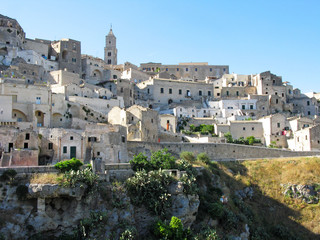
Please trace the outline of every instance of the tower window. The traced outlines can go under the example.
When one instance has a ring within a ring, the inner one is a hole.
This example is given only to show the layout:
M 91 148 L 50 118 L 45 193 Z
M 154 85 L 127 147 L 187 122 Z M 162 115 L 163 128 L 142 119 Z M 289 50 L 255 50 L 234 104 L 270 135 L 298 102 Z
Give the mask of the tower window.
M 108 62 L 106 63 L 111 64 L 111 59 L 108 59 Z
M 183 94 L 182 93 L 182 89 L 179 89 L 179 95 Z
M 169 94 L 172 94 L 172 88 L 169 88 Z
M 111 52 L 108 52 L 108 56 L 111 56 Z
M 164 88 L 160 88 L 160 93 L 164 93 Z

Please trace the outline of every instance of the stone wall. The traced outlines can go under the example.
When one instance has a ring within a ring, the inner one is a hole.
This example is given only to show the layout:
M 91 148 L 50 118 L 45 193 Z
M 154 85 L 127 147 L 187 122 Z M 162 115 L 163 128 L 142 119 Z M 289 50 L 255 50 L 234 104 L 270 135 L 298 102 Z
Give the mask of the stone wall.
M 303 156 L 312 156 L 319 155 L 320 152 L 312 151 L 292 151 L 279 149 L 275 149 L 262 147 L 241 145 L 236 144 L 216 143 L 160 143 L 142 142 L 138 142 L 128 141 L 128 151 L 129 159 L 141 152 L 143 152 L 150 156 L 151 151 L 157 151 L 161 149 L 166 148 L 175 156 L 179 156 L 181 152 L 186 151 L 195 152 L 193 153 L 198 154 L 204 152 L 208 154 L 211 159 L 216 161 L 223 160 L 249 159 L 252 158 L 269 158 Z

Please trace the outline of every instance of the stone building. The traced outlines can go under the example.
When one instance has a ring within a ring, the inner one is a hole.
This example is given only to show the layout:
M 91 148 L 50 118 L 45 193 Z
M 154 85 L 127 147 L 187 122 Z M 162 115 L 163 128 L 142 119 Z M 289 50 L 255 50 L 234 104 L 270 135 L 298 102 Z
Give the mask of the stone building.
M 177 123 L 177 117 L 173 116 L 175 115 L 167 114 L 161 114 L 160 117 L 160 122 L 161 130 L 165 131 L 170 132 L 176 133 Z
M 80 77 L 82 74 L 81 53 L 81 43 L 78 41 L 70 39 L 62 39 L 58 41 L 54 41 L 51 43 L 50 54 L 50 59 L 52 55 L 53 56 L 59 64 L 59 69 L 68 71 L 74 73 L 78 74 Z
M 138 105 L 135 105 L 125 110 L 118 107 L 114 107 L 108 114 L 108 122 L 112 124 L 118 124 L 127 127 L 127 137 L 128 141 L 148 141 L 154 142 L 158 141 L 159 123 L 159 117 L 158 112 Z
M 110 30 L 107 36 L 106 37 L 106 43 L 104 51 L 104 61 L 109 65 L 117 65 L 117 53 L 116 42 L 116 38 L 113 32 L 111 27 Z
M 213 91 L 212 84 L 208 84 L 204 82 L 188 81 L 177 80 L 161 79 L 151 79 L 136 85 L 136 95 L 137 99 L 143 100 L 148 102 L 150 106 L 166 106 L 172 103 L 180 103 L 184 101 L 193 100 L 200 101 L 200 102 L 209 100 L 213 95 Z
M 106 64 L 102 59 L 95 57 L 87 55 L 83 55 L 81 56 L 82 68 L 82 79 L 85 79 L 87 83 L 95 84 L 99 83 L 103 81 L 107 80 L 107 76 L 105 68 Z
M 176 79 L 197 80 L 204 80 L 208 77 L 215 78 L 220 78 L 224 74 L 229 73 L 229 66 L 225 65 L 217 66 L 219 65 L 210 65 L 206 62 L 201 63 L 180 63 L 177 65 L 163 65 L 160 63 L 141 63 L 139 69 L 141 71 L 146 73 L 151 76 L 154 76 L 160 73 L 165 72 L 171 77 Z
M 302 128 L 294 133 L 294 134 L 293 138 L 289 139 L 288 140 L 288 145 L 289 149 L 297 151 L 315 151 L 313 150 L 319 151 L 320 149 L 320 126 L 319 124 L 308 127 Z
M 0 14 L 0 47 L 10 47 L 10 48 L 14 47 L 20 49 L 22 48 L 24 40 L 25 40 L 25 33 L 20 25 L 17 20 L 8 17 Z

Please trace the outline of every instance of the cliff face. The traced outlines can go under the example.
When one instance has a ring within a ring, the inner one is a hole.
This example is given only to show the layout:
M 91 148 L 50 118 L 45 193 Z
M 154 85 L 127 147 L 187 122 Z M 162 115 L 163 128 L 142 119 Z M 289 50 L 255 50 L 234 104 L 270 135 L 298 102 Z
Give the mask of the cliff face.
M 119 184 L 101 183 L 95 191 L 88 192 L 86 185 L 79 185 L 73 188 L 62 187 L 57 185 L 47 184 L 24 184 L 17 186 L 13 186 L 7 183 L 2 183 L 0 190 L 1 197 L 0 218 L 0 234 L 6 239 L 22 239 L 31 238 L 40 239 L 47 238 L 54 239 L 62 236 L 79 234 L 79 237 L 102 239 L 110 238 L 113 239 L 118 239 L 121 233 L 129 228 L 135 229 L 141 237 L 150 235 L 149 230 L 159 218 L 153 214 L 144 206 L 135 206 L 131 203 L 127 193 L 123 186 Z M 170 191 L 172 204 L 170 209 L 168 209 L 168 215 L 175 216 L 181 219 L 184 226 L 191 226 L 195 220 L 200 202 L 198 195 L 187 195 L 183 193 L 183 185 L 179 182 L 173 184 L 169 187 Z M 25 194 L 19 193 L 25 188 L 20 186 L 27 186 Z

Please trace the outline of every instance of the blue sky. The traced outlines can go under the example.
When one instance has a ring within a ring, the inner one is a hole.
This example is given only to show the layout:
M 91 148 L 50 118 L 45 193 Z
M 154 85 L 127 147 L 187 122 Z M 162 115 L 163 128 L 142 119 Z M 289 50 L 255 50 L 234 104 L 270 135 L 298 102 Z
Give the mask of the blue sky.
M 117 38 L 118 54 L 118 63 L 129 61 L 138 65 L 143 62 L 160 62 L 164 64 L 176 64 L 180 62 L 206 62 L 217 65 L 230 65 L 230 72 L 242 74 L 253 74 L 269 70 L 275 74 L 282 76 L 284 81 L 288 81 L 295 87 L 300 88 L 303 92 L 320 91 L 319 77 L 320 63 L 320 0 L 200 0 L 196 1 L 164 0 L 160 1 L 144 0 L 101 1 L 95 0 L 86 1 L 82 0 L 58 0 L 52 1 L 30 0 L 26 1 L 11 0 L 0 3 L 1 14 L 17 19 L 26 33 L 28 38 L 39 38 L 53 40 L 68 38 L 79 40 L 82 44 L 82 53 L 103 58 L 105 38 L 112 22 L 113 31 Z

